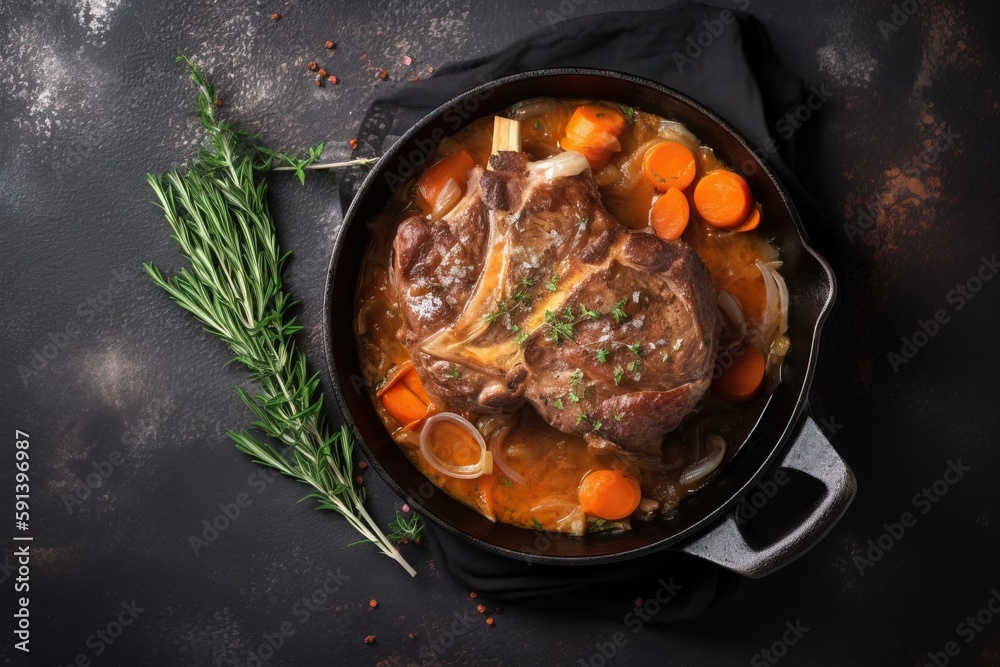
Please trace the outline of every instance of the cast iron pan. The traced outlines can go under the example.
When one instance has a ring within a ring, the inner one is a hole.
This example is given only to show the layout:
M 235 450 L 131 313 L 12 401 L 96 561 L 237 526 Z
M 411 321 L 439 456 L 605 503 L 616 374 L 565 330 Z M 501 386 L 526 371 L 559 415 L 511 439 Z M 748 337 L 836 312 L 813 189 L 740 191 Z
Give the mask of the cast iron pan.
M 712 112 L 672 89 L 629 75 L 604 70 L 556 69 L 519 74 L 481 85 L 427 115 L 386 152 L 366 179 L 348 211 L 330 263 L 325 300 L 326 352 L 336 397 L 344 417 L 369 461 L 391 488 L 431 520 L 480 547 L 510 557 L 554 564 L 591 564 L 626 559 L 669 547 L 679 548 L 749 577 L 762 577 L 804 553 L 828 532 L 847 508 L 855 492 L 855 478 L 810 418 L 803 413 L 817 354 L 820 330 L 835 296 L 835 280 L 827 262 L 808 245 L 798 214 L 784 189 L 742 136 Z M 411 463 L 387 433 L 372 404 L 362 378 L 356 341 L 352 329 L 358 278 L 369 237 L 368 222 L 384 207 L 394 186 L 417 172 L 441 140 L 482 116 L 493 114 L 519 101 L 540 96 L 595 98 L 628 105 L 682 122 L 747 179 L 767 214 L 767 227 L 777 241 L 790 294 L 789 324 L 792 346 L 784 362 L 781 382 L 747 441 L 707 486 L 684 501 L 671 521 L 635 522 L 633 532 L 620 536 L 561 537 L 491 522 L 432 485 Z M 824 485 L 823 494 L 785 534 L 766 546 L 750 547 L 730 511 L 765 474 L 779 466 L 804 472 Z

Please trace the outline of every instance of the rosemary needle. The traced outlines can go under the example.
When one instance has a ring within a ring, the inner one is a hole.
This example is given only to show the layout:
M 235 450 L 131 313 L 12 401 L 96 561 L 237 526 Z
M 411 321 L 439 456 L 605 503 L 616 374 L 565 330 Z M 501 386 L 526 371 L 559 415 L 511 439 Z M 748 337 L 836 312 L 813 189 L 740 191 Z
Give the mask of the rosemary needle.
M 234 390 L 258 417 L 250 426 L 288 447 L 285 455 L 247 430 L 228 433 L 238 448 L 262 465 L 269 466 L 313 488 L 306 497 L 317 501 L 318 507 L 340 513 L 365 539 L 397 562 L 412 576 L 416 573 L 365 510 L 363 490 L 356 487 L 352 476 L 353 442 L 344 426 L 332 432 L 326 422 L 319 375 L 308 374 L 305 354 L 297 348 L 293 336 L 299 329 L 289 311 L 296 303 L 283 288 L 281 272 L 289 253 L 281 254 L 266 199 L 266 186 L 260 175 L 287 161 L 304 179 L 303 169 L 317 161 L 323 146 L 311 148 L 306 160 L 282 155 L 253 143 L 254 136 L 215 117 L 214 87 L 190 60 L 180 55 L 198 89 L 198 115 L 209 139 L 184 169 L 146 177 L 190 266 L 167 278 L 153 264 L 143 264 L 147 273 L 177 304 L 194 315 L 209 332 L 228 343 L 236 360 L 246 366 L 260 390 L 253 397 L 239 387 Z

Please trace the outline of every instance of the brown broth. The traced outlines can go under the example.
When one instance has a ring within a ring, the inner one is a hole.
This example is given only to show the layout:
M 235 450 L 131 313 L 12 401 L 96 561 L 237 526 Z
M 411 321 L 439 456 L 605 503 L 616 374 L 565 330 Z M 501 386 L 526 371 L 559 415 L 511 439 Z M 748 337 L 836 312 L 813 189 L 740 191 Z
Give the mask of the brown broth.
M 425 460 L 419 449 L 419 431 L 403 429 L 383 408 L 374 393 L 394 367 L 410 358 L 399 338 L 402 328 L 390 269 L 392 241 L 399 223 L 416 212 L 415 177 L 399 188 L 385 210 L 371 222 L 372 236 L 359 285 L 355 326 L 364 376 L 381 419 L 415 466 L 440 488 L 489 519 L 523 527 L 575 533 L 630 526 L 628 521 L 602 521 L 584 516 L 577 500 L 577 487 L 586 473 L 599 468 L 622 468 L 641 478 L 643 495 L 661 503 L 657 513 L 669 517 L 683 498 L 710 480 L 714 474 L 694 484 L 680 484 L 681 473 L 704 455 L 699 444 L 707 430 L 722 435 L 727 441 L 726 459 L 731 458 L 761 415 L 767 397 L 734 407 L 706 394 L 700 409 L 665 438 L 660 458 L 639 466 L 633 456 L 593 452 L 582 438 L 558 431 L 542 420 L 530 405 L 524 407 L 505 431 L 506 437 L 485 437 L 489 448 L 515 474 L 509 475 L 496 462 L 492 473 L 469 481 L 442 475 Z M 751 328 L 761 326 L 765 302 L 763 278 L 753 262 L 777 260 L 777 250 L 765 241 L 766 216 L 759 229 L 745 234 L 718 230 L 699 219 L 692 204 L 692 218 L 681 239 L 693 247 L 709 269 L 716 288 L 733 294 L 743 305 Z M 660 117 L 639 111 L 621 139 L 622 151 L 613 157 L 606 172 L 594 174 L 599 183 L 617 173 L 617 178 L 600 187 L 605 208 L 623 224 L 634 229 L 645 228 L 655 192 L 642 176 L 642 155 L 656 139 Z M 504 115 L 515 118 L 533 103 L 546 107 L 521 119 L 523 149 L 535 160 L 558 153 L 556 146 L 577 101 L 542 100 L 518 104 Z M 492 117 L 479 119 L 441 144 L 439 154 L 448 155 L 463 145 L 481 166 L 486 164 L 492 146 Z M 477 415 L 455 410 L 445 402 L 435 399 L 434 410 L 458 412 L 475 424 Z M 699 173 L 720 165 L 709 152 L 700 158 Z M 767 386 L 773 389 L 778 369 L 770 364 Z M 771 337 L 755 343 L 767 356 Z

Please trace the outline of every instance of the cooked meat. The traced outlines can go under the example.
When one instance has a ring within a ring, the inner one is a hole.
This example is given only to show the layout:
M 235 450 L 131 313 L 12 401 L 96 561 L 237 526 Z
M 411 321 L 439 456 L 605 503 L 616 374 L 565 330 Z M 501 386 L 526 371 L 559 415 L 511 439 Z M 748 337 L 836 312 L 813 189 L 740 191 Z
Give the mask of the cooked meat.
M 502 152 L 491 159 L 492 171 L 474 168 L 464 199 L 443 220 L 433 221 L 414 216 L 401 223 L 394 244 L 394 276 L 404 321 L 403 339 L 428 392 L 452 403 L 456 408 L 481 413 L 517 410 L 527 399 L 544 419 L 563 432 L 582 434 L 594 447 L 617 446 L 634 452 L 653 447 L 693 409 L 710 385 L 719 328 L 716 294 L 707 270 L 687 243 L 664 242 L 651 233 L 625 229 L 605 211 L 590 170 L 553 168 L 552 160 L 530 163 L 524 153 Z

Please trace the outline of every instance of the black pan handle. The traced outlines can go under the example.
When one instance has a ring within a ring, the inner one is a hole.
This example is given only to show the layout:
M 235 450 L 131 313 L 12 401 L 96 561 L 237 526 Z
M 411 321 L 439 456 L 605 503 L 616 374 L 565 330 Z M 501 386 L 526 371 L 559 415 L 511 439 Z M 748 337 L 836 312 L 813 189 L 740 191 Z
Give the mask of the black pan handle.
M 762 549 L 755 549 L 746 543 L 732 513 L 707 532 L 679 549 L 683 551 L 714 563 L 743 576 L 751 578 L 761 578 L 785 566 L 808 551 L 830 531 L 849 506 L 856 492 L 856 482 L 853 473 L 823 434 L 812 418 L 807 416 L 802 427 L 780 466 L 800 471 L 820 481 L 825 487 L 825 493 L 813 510 L 784 537 Z

